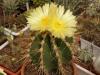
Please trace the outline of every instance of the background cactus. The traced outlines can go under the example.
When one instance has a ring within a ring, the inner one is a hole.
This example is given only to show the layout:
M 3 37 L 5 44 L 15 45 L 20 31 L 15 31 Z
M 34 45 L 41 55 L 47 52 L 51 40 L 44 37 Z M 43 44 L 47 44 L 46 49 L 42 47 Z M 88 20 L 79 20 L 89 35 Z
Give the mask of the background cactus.
M 78 15 L 82 13 L 88 6 L 91 2 L 91 0 L 52 0 L 55 2 L 59 4 L 61 4 L 65 6 L 65 9 L 71 9 L 69 10 L 73 11 L 74 16 L 75 15 Z
M 81 61 L 85 63 L 89 63 L 92 62 L 93 54 L 86 49 L 84 49 L 79 52 L 79 56 L 78 56 Z
M 30 51 L 30 55 L 32 59 L 33 63 L 38 71 L 39 74 L 46 75 L 64 75 L 68 74 L 69 75 L 74 75 L 72 74 L 73 72 L 72 68 L 73 70 L 73 68 L 71 64 L 73 63 L 71 61 L 72 57 L 70 49 L 64 40 L 56 38 L 53 37 L 53 35 L 52 37 L 50 33 L 42 33 L 40 34 L 35 34 L 35 37 L 34 37 Z
M 16 0 L 3 0 L 3 7 L 5 14 L 11 14 L 15 12 L 18 7 L 18 1 Z

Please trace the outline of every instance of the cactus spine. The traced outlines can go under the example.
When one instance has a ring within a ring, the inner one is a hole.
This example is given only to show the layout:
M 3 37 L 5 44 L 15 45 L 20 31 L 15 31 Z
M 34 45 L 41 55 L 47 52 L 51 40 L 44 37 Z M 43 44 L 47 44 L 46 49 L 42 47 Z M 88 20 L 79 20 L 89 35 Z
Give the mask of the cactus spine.
M 71 63 L 72 56 L 71 58 L 71 52 L 69 48 L 66 44 L 66 42 L 61 39 L 57 38 L 54 38 L 53 35 L 52 37 L 50 33 L 41 33 L 39 34 L 35 34 L 35 37 L 32 43 L 32 45 L 30 51 L 30 55 L 32 59 L 32 61 L 35 66 L 37 71 L 38 71 L 39 75 L 72 75 L 72 71 L 69 70 L 72 70 Z

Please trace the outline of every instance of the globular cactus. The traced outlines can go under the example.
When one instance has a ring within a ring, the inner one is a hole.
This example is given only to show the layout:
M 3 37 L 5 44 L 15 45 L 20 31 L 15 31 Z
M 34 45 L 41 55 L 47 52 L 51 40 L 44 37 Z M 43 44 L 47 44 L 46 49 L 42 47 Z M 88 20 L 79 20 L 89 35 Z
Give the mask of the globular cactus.
M 72 75 L 72 72 L 70 70 L 71 70 L 71 66 L 69 65 L 71 65 L 71 61 L 72 57 L 71 52 L 69 48 L 66 44 L 66 42 L 61 39 L 55 38 L 48 33 L 44 33 L 42 34 L 36 34 L 36 36 L 35 36 L 33 41 L 32 44 L 30 51 L 30 54 L 32 58 L 33 64 L 35 64 L 36 68 L 39 72 L 41 75 L 41 72 L 44 73 L 43 75 L 47 74 L 45 75 L 47 75 L 51 74 L 49 75 L 67 75 L 65 74 L 71 75 L 69 74 L 67 74 L 71 72 L 71 74 Z
M 64 7 L 59 5 L 52 3 L 50 4 L 45 4 L 44 6 L 40 7 L 37 8 L 31 11 L 27 18 L 28 22 L 27 22 L 29 26 L 32 31 L 36 31 L 33 33 L 35 33 L 34 37 L 30 51 L 30 55 L 32 59 L 33 63 L 34 64 L 36 68 L 34 68 L 38 71 L 39 75 L 69 75 L 73 75 L 73 70 L 74 72 L 72 61 L 72 56 L 71 51 L 69 46 L 70 46 L 71 41 L 70 41 L 73 37 L 76 30 L 76 23 L 75 16 L 73 16 L 71 11 L 69 10 L 68 9 L 65 13 Z

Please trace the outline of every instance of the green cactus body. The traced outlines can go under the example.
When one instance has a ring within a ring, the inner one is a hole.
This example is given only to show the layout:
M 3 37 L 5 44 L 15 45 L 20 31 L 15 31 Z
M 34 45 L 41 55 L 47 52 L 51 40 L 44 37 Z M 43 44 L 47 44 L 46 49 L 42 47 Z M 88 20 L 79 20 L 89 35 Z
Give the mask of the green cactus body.
M 69 48 L 63 40 L 56 38 L 55 38 L 48 33 L 42 33 L 44 34 L 40 33 L 42 34 L 36 34 L 32 43 L 30 51 L 30 55 L 32 59 L 32 61 L 35 66 L 37 71 L 38 71 L 39 75 L 72 75 L 72 72 L 69 70 L 71 70 L 71 66 L 69 65 L 71 65 L 71 61 L 72 57 L 71 52 Z

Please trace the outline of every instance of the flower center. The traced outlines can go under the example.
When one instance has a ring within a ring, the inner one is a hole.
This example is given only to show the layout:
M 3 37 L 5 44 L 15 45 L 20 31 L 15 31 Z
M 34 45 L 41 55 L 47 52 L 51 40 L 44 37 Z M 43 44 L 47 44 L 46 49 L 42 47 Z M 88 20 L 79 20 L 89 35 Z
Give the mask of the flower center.
M 41 22 L 43 26 L 47 26 L 49 21 L 48 18 L 49 17 L 44 17 Z
M 54 27 L 54 29 L 58 31 L 62 29 L 64 25 L 64 23 L 63 22 L 59 20 L 55 20 L 53 23 Z

